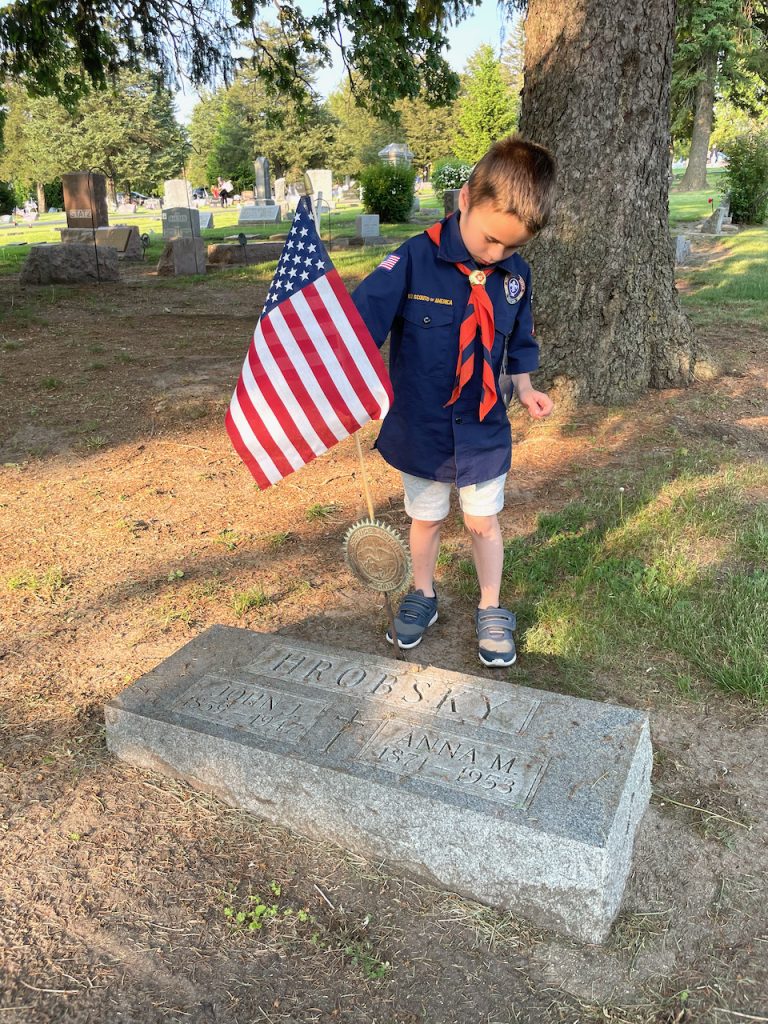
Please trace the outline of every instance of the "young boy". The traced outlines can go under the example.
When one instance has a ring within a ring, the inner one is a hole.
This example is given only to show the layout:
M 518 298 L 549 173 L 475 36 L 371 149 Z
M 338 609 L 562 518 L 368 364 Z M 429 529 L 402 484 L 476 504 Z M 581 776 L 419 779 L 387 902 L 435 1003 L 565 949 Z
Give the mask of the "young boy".
M 351 296 L 379 347 L 391 332 L 390 371 L 395 397 L 375 445 L 387 462 L 402 472 L 406 512 L 411 518 L 410 542 L 415 589 L 402 600 L 395 622 L 399 647 L 413 649 L 438 617 L 438 600 L 433 581 L 442 523 L 448 513 L 451 487 L 455 482 L 470 539 L 481 592 L 476 621 L 480 660 L 487 666 L 509 666 L 515 662 L 515 614 L 499 606 L 504 549 L 497 515 L 504 505 L 504 486 L 511 459 L 511 430 L 498 385 L 499 372 L 511 374 L 518 399 L 535 419 L 549 415 L 554 405 L 547 395 L 532 388 L 529 373 L 538 368 L 538 346 L 533 337 L 530 267 L 516 252 L 548 222 L 553 198 L 555 174 L 553 157 L 546 149 L 514 135 L 496 143 L 475 166 L 459 197 L 459 211 L 404 244 L 382 262 Z

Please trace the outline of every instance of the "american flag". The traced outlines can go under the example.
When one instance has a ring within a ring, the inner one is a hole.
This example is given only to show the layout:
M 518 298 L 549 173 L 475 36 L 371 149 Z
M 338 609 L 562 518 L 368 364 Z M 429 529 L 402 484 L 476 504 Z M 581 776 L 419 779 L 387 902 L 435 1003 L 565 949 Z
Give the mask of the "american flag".
M 385 417 L 392 399 L 391 384 L 381 356 L 318 235 L 308 196 L 301 198 L 226 416 L 226 428 L 232 443 L 262 490 L 297 470 L 369 421 Z

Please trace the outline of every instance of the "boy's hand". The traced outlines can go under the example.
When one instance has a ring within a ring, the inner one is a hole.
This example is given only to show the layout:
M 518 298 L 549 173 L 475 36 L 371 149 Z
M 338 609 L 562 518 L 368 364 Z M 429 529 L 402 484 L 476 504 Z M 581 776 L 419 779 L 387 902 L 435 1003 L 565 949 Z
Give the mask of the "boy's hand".
M 544 418 L 550 414 L 554 407 L 554 403 L 548 395 L 531 388 L 519 392 L 518 397 L 521 404 L 528 410 L 529 414 L 532 418 Z

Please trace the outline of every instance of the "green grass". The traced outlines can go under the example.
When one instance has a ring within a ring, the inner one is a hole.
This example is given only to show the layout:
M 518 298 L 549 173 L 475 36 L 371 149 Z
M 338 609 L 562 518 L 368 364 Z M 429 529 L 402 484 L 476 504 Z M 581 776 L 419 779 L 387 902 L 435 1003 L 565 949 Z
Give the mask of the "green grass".
M 768 324 L 768 227 L 750 227 L 733 236 L 720 239 L 721 253 L 705 264 L 683 268 L 682 274 L 686 283 L 683 302 L 692 309 L 709 306 L 719 321 L 733 319 Z
M 673 183 L 669 196 L 669 218 L 671 224 L 690 222 L 705 218 L 719 205 L 721 193 L 723 186 L 723 169 L 708 170 L 707 178 L 708 184 L 708 189 L 691 192 L 684 192 L 678 191 L 677 187 L 683 174 L 682 170 L 675 172 Z M 707 202 L 711 199 L 712 203 Z
M 620 508 L 618 484 L 607 475 L 591 482 L 588 499 L 568 505 L 557 514 L 541 516 L 535 534 L 506 543 L 502 599 L 518 610 L 519 628 L 528 654 L 556 658 L 587 673 L 598 668 L 621 673 L 628 661 L 647 657 L 649 651 L 663 662 L 686 665 L 680 675 L 706 678 L 723 689 L 765 703 L 768 695 L 768 509 L 754 503 L 753 488 L 768 486 L 768 467 L 709 467 L 699 457 L 679 455 L 665 467 L 627 478 Z M 464 593 L 476 586 L 471 564 L 464 559 L 448 574 L 447 583 Z M 691 691 L 690 677 L 681 690 Z

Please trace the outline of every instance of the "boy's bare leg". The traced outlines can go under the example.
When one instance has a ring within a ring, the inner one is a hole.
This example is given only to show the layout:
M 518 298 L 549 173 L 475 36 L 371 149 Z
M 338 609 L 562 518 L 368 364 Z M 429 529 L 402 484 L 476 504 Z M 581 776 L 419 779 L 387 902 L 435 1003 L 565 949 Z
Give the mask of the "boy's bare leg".
M 503 564 L 503 540 L 497 516 L 472 516 L 465 513 L 464 522 L 472 540 L 473 556 L 480 587 L 479 609 L 499 607 L 500 590 Z
M 439 550 L 441 521 L 428 521 L 412 519 L 409 537 L 414 579 L 414 588 L 422 591 L 425 597 L 434 597 L 434 592 L 433 586 L 435 569 Z

